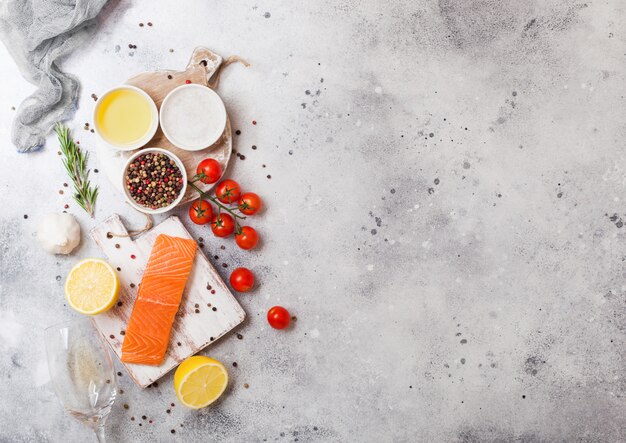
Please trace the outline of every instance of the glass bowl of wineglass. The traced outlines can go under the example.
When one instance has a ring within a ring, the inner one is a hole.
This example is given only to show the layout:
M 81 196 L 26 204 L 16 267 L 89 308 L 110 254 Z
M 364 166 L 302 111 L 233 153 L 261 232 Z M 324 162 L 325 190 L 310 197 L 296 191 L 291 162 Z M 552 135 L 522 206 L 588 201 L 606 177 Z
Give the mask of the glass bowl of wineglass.
M 61 323 L 45 329 L 45 340 L 50 377 L 57 396 L 68 413 L 95 431 L 99 443 L 104 441 L 104 425 L 115 399 L 117 391 L 114 366 L 108 346 L 89 318 Z

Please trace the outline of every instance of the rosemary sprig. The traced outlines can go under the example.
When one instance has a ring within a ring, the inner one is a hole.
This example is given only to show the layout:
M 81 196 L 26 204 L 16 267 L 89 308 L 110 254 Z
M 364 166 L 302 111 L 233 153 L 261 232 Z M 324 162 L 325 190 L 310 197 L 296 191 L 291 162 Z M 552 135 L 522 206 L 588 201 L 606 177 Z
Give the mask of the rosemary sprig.
M 90 170 L 87 169 L 87 164 L 89 153 L 81 150 L 72 139 L 69 128 L 58 122 L 55 126 L 55 131 L 58 137 L 60 147 L 63 157 L 62 161 L 67 173 L 74 184 L 74 193 L 73 198 L 93 219 L 96 200 L 98 195 L 98 186 L 92 186 L 89 179 Z

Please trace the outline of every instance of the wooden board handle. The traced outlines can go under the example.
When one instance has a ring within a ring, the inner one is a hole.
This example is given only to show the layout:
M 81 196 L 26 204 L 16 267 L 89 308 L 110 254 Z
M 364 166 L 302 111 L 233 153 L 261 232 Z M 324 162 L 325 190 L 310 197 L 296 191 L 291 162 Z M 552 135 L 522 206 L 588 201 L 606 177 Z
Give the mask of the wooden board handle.
M 208 84 L 211 78 L 218 70 L 223 61 L 221 56 L 204 47 L 196 47 L 187 65 L 187 70 L 200 66 L 205 70 L 206 84 Z

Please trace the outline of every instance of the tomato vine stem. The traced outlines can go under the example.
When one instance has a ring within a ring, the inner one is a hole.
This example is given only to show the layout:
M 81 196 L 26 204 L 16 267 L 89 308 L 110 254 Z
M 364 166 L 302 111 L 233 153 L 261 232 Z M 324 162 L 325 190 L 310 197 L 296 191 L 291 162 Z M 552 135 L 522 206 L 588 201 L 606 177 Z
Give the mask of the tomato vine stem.
M 222 209 L 227 212 L 234 217 L 236 228 L 236 232 L 239 233 L 241 232 L 241 227 L 238 222 L 237 219 L 243 220 L 247 218 L 236 213 L 230 208 L 222 204 L 217 198 L 213 197 L 206 192 L 202 191 L 195 183 L 197 181 L 201 178 L 199 174 L 187 183 L 192 186 L 200 195 L 200 199 L 207 199 L 214 203 L 218 208 L 218 212 L 217 216 L 219 220 Z

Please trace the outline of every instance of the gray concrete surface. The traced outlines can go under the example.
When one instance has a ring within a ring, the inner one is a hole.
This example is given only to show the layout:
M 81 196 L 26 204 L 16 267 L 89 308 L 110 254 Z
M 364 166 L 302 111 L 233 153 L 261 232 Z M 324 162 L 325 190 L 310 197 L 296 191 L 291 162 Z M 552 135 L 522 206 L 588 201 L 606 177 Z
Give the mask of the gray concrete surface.
M 624 267 L 626 258 L 626 126 L 625 122 L 626 6 L 621 1 L 359 0 L 303 2 L 142 1 L 112 3 L 93 42 L 65 61 L 62 67 L 79 75 L 84 87 L 73 127 L 82 147 L 92 148 L 95 136 L 82 130 L 94 104 L 91 97 L 135 73 L 158 68 L 182 68 L 195 45 L 206 45 L 226 56 L 237 53 L 252 62 L 250 70 L 236 65 L 226 71 L 219 88 L 237 130 L 236 149 L 246 156 L 233 162 L 229 175 L 266 198 L 267 211 L 253 221 L 264 239 L 260 250 L 240 253 L 230 240 L 218 242 L 204 229 L 185 224 L 220 258 L 214 263 L 225 278 L 232 267 L 246 264 L 258 274 L 262 286 L 253 294 L 238 296 L 250 319 L 232 335 L 211 346 L 206 353 L 227 363 L 233 381 L 220 403 L 199 413 L 168 405 L 175 401 L 170 374 L 156 388 L 139 391 L 125 375 L 120 378 L 122 393 L 106 428 L 111 442 L 171 441 L 556 442 L 626 442 L 626 288 Z M 1 227 L 0 348 L 0 442 L 91 442 L 89 431 L 64 413 L 47 382 L 42 327 L 77 316 L 63 304 L 62 278 L 77 259 L 101 255 L 88 238 L 71 258 L 43 254 L 33 237 L 38 215 L 69 205 L 85 231 L 94 224 L 60 190 L 65 179 L 54 143 L 33 155 L 16 155 L 9 143 L 9 129 L 14 107 L 30 92 L 3 48 L 0 52 Z M 94 176 L 102 191 L 96 218 L 119 212 L 132 227 L 143 224 L 100 174 Z M 286 305 L 298 319 L 293 330 L 278 332 L 266 326 L 265 311 L 274 304 Z

